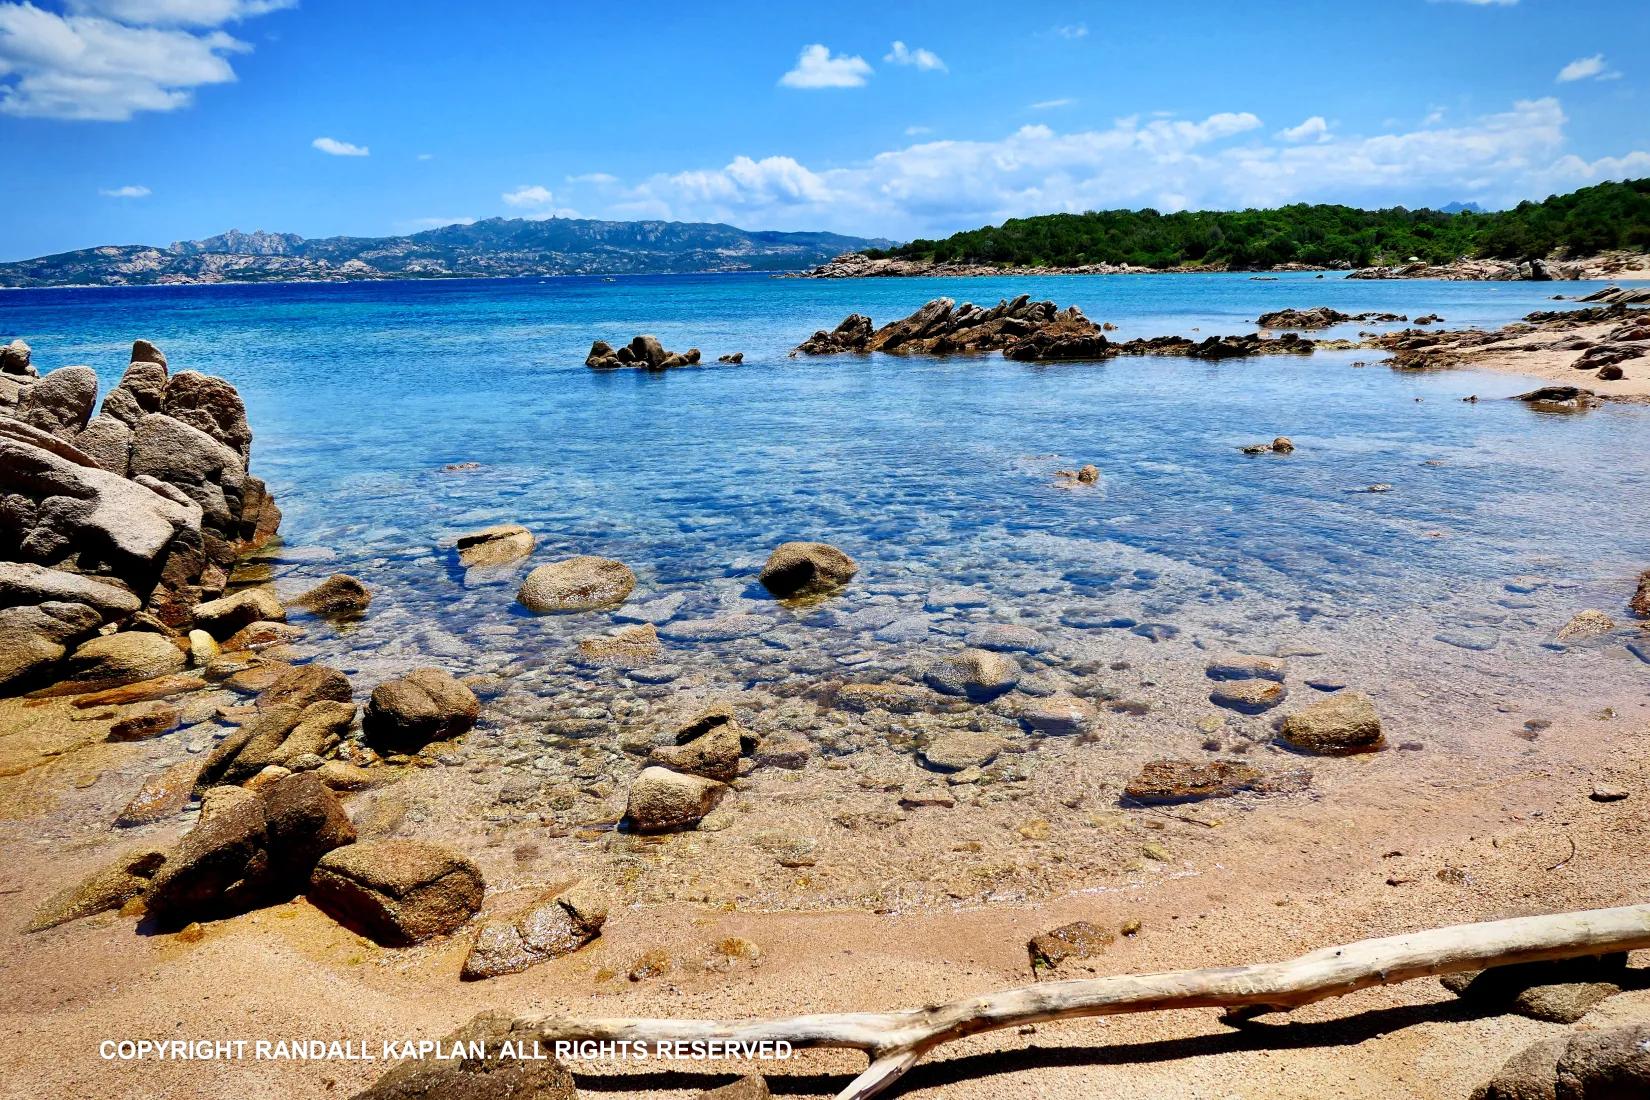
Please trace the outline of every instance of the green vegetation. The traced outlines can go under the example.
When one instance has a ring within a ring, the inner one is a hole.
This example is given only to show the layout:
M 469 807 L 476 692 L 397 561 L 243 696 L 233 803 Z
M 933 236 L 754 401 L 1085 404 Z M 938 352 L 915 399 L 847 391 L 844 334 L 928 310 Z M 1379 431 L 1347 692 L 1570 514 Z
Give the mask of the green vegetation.
M 1612 249 L 1650 249 L 1650 178 L 1622 183 L 1606 183 L 1499 212 L 1455 214 L 1400 208 L 1370 211 L 1335 205 L 1295 205 L 1269 210 L 1162 214 L 1153 210 L 1058 214 L 1010 220 L 1002 225 L 958 233 L 943 240 L 916 240 L 896 248 L 868 250 L 867 256 L 958 262 L 1061 267 L 1108 262 L 1160 268 L 1194 265 L 1258 268 L 1293 262 L 1320 266 L 1343 262 L 1359 267 L 1402 262 L 1413 256 L 1435 263 L 1466 257 L 1517 259 L 1548 256 L 1581 257 Z

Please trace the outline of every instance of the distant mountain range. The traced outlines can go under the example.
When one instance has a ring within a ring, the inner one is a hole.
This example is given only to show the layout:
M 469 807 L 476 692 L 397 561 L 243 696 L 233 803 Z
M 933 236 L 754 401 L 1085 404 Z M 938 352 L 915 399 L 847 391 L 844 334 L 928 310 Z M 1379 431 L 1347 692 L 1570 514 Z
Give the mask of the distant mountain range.
M 621 222 L 560 218 L 538 220 L 493 218 L 471 224 L 455 224 L 406 236 L 303 238 L 295 234 L 230 231 L 204 240 L 175 242 L 169 246 L 107 245 L 0 265 L 0 286 L 135 285 L 316 280 L 329 281 L 417 278 L 587 275 L 801 270 L 840 254 L 894 243 L 823 232 L 747 231 L 723 224 L 652 221 Z

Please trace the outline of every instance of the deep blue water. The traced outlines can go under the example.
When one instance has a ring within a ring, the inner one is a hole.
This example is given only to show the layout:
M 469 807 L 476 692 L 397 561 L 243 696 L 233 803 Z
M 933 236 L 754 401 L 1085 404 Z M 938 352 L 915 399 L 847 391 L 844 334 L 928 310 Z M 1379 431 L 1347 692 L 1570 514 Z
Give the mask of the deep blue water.
M 753 679 L 765 655 L 817 673 L 832 662 L 898 668 L 910 653 L 986 621 L 1024 621 L 1080 650 L 1088 623 L 1110 614 L 1257 642 L 1277 639 L 1278 625 L 1340 632 L 1364 645 L 1491 623 L 1505 652 L 1530 651 L 1575 609 L 1620 604 L 1619 585 L 1650 561 L 1650 534 L 1633 506 L 1650 488 L 1650 410 L 1623 406 L 1570 417 L 1541 416 L 1505 398 L 1528 386 L 1523 379 L 1469 372 L 1400 376 L 1356 351 L 1209 364 L 1160 358 L 1040 367 L 989 358 L 930 361 L 889 357 L 786 358 L 791 346 L 856 310 L 882 324 L 941 294 L 984 303 L 1027 291 L 1119 325 L 1118 337 L 1250 332 L 1260 311 L 1290 306 L 1442 314 L 1449 325 L 1499 325 L 1590 285 L 1387 282 L 1199 276 L 826 281 L 724 276 L 6 292 L 0 299 L 0 340 L 28 339 L 41 369 L 87 362 L 113 385 L 133 336 L 154 339 L 178 368 L 222 374 L 242 390 L 255 431 L 254 468 L 279 494 L 288 545 L 332 552 L 293 555 L 282 584 L 347 568 L 379 591 L 374 616 L 349 639 L 317 639 L 318 651 L 367 671 L 434 657 L 483 669 L 518 660 L 556 666 L 569 640 L 606 627 L 609 618 L 532 620 L 510 610 L 513 576 L 466 588 L 441 547 L 457 533 L 493 522 L 522 521 L 541 538 L 534 563 L 577 552 L 621 557 L 641 578 L 634 604 L 679 592 L 678 624 L 738 611 L 771 624 L 756 640 L 683 646 L 682 660 L 726 660 L 734 678 Z M 864 569 L 850 597 L 801 621 L 763 599 L 750 582 L 767 549 L 788 538 L 825 538 L 855 554 Z M 672 348 L 745 353 L 744 365 L 651 374 L 590 372 L 581 363 L 593 338 L 619 343 L 645 331 Z M 1104 472 L 1096 491 L 1053 489 L 1053 470 L 1090 461 Z M 1292 457 L 1241 456 L 1238 447 L 1285 433 L 1299 446 Z M 1506 603 L 1508 580 L 1535 572 L 1555 582 L 1543 591 Z M 945 588 L 984 587 L 984 607 L 948 602 Z M 454 462 L 480 462 L 476 472 L 442 472 Z

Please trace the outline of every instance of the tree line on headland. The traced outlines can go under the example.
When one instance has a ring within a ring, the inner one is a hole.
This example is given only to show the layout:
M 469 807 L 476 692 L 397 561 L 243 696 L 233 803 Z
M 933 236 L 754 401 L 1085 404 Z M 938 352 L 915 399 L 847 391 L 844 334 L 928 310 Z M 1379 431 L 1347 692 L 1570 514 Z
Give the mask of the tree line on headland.
M 1160 212 L 1151 209 L 1099 211 L 1020 218 L 934 240 L 918 239 L 894 248 L 867 250 L 867 257 L 958 263 L 1067 267 L 1106 263 L 1161 268 L 1188 266 L 1258 268 L 1287 264 L 1368 266 L 1403 262 L 1413 257 L 1439 264 L 1468 256 L 1510 260 L 1557 255 L 1573 259 L 1612 250 L 1650 251 L 1650 179 L 1605 183 L 1502 211 L 1450 213 L 1428 209 L 1365 210 L 1346 206 L 1296 204 L 1268 210 Z

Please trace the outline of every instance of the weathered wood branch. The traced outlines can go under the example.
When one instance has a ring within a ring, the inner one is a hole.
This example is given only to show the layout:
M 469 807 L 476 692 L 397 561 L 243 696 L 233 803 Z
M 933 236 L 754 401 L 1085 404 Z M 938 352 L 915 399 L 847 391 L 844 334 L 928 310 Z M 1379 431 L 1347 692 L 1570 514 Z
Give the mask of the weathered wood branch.
M 1285 962 L 1043 983 L 927 1007 L 880 1013 L 821 1014 L 765 1020 L 740 1021 L 598 1018 L 540 1015 L 519 1017 L 514 1026 L 533 1031 L 542 1042 L 593 1040 L 662 1043 L 700 1040 L 747 1043 L 785 1041 L 795 1048 L 846 1048 L 864 1050 L 871 1058 L 871 1066 L 838 1095 L 838 1100 L 864 1100 L 885 1090 L 936 1046 L 980 1032 L 1072 1018 L 1202 1007 L 1220 1007 L 1283 1011 L 1370 987 L 1466 970 L 1650 948 L 1650 905 L 1631 906 L 1454 926 L 1324 948 Z

